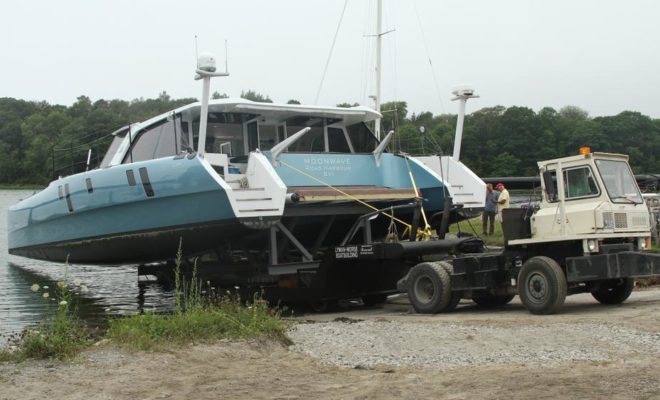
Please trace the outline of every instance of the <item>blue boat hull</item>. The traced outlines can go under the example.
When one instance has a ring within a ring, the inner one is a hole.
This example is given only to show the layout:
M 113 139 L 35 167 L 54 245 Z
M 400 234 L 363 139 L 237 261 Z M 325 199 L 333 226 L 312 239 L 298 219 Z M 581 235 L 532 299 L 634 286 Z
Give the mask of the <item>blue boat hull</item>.
M 67 260 L 78 263 L 113 263 L 171 258 L 176 253 L 180 237 L 187 253 L 208 249 L 211 243 L 219 243 L 225 236 L 237 234 L 242 228 L 232 210 L 225 191 L 209 173 L 198 158 L 174 158 L 170 157 L 91 171 L 59 179 L 53 182 L 44 190 L 10 208 L 8 217 L 9 253 L 28 257 L 61 262 Z
M 244 246 L 263 253 L 268 239 L 268 231 L 250 229 L 243 223 L 252 218 L 238 218 L 234 213 L 226 190 L 232 190 L 196 156 L 178 156 L 114 166 L 65 177 L 52 182 L 46 189 L 9 208 L 9 253 L 32 258 L 61 262 L 104 264 L 159 261 L 174 258 L 181 239 L 186 256 L 227 245 Z M 378 166 L 374 156 L 365 154 L 304 154 L 284 153 L 274 169 L 287 187 L 318 186 L 372 186 L 412 190 L 411 174 L 425 201 L 427 216 L 442 210 L 445 194 L 444 186 L 433 173 L 416 163 L 394 154 L 383 154 Z M 338 219 L 326 242 L 332 244 L 343 237 L 354 221 L 355 215 L 366 213 L 371 209 L 357 207 L 353 213 Z M 314 225 L 299 239 L 306 245 L 312 244 L 324 217 L 320 215 L 298 225 Z M 260 219 L 256 227 L 264 227 L 280 219 L 276 216 Z M 374 201 L 373 205 L 380 209 L 396 202 Z M 325 216 L 335 214 L 330 205 Z M 398 217 L 408 219 L 402 212 Z M 285 216 L 283 221 L 286 225 L 289 220 Z

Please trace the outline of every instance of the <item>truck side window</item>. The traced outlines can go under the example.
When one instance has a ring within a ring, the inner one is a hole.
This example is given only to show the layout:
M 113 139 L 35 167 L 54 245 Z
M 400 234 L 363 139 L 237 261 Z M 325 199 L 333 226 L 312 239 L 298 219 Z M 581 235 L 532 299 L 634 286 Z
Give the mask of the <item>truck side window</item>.
M 599 195 L 599 190 L 592 173 L 590 167 L 581 167 L 577 168 L 569 169 L 563 171 L 564 179 L 564 190 L 566 199 L 571 199 L 595 196 Z

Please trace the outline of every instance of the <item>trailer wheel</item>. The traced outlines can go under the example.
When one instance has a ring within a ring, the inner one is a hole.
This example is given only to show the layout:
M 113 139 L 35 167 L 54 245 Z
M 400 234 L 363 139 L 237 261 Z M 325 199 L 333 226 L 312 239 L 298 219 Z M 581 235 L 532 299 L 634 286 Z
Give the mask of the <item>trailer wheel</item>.
M 632 292 L 634 285 L 634 279 L 630 278 L 624 278 L 620 279 L 609 281 L 601 286 L 596 290 L 592 292 L 592 296 L 598 301 L 603 304 L 611 305 L 614 304 L 620 304 L 628 298 Z
M 564 272 L 556 261 L 546 256 L 537 256 L 531 258 L 524 263 L 518 277 L 518 285 L 519 295 L 522 302 L 529 311 L 534 314 L 552 314 L 557 312 L 563 305 L 567 292 L 567 284 Z
M 320 300 L 318 301 L 310 302 L 309 305 L 312 311 L 316 313 L 325 313 L 334 311 L 338 306 L 338 302 L 334 300 Z
M 473 295 L 472 300 L 480 307 L 488 308 L 502 306 L 508 304 L 516 295 L 495 295 L 488 293 L 478 293 Z
M 410 271 L 408 277 L 408 294 L 411 302 L 416 312 L 426 314 L 443 312 L 451 302 L 450 277 L 446 270 L 439 264 L 431 262 L 424 262 L 414 266 Z
M 462 292 L 455 291 L 451 291 L 451 297 L 450 301 L 446 308 L 442 311 L 451 311 L 455 309 L 459 303 L 462 297 Z M 450 277 L 453 273 L 453 265 L 447 262 L 436 262 L 436 264 L 440 265 L 447 273 Z M 449 289 L 451 290 L 451 284 Z M 450 280 L 451 283 L 451 277 Z
M 374 306 L 386 302 L 388 296 L 385 294 L 381 294 L 375 293 L 377 294 L 371 294 L 360 297 L 362 301 L 365 306 Z

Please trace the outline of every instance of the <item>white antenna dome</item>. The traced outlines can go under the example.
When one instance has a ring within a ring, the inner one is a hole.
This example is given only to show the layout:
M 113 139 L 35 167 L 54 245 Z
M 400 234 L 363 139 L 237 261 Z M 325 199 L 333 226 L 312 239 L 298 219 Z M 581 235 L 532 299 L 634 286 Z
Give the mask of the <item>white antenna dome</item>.
M 212 73 L 216 71 L 216 63 L 215 58 L 212 54 L 208 53 L 203 53 L 199 55 L 197 62 L 197 69 L 203 71 Z

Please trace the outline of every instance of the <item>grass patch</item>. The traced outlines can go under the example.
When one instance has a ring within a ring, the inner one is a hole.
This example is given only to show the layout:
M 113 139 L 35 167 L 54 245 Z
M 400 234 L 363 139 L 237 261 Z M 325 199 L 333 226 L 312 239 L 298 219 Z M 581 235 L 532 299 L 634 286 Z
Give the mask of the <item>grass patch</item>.
M 504 240 L 502 228 L 502 224 L 496 221 L 495 226 L 494 234 L 486 236 L 482 235 L 483 227 L 481 216 L 467 220 L 459 222 L 461 223 L 451 225 L 449 231 L 450 233 L 457 234 L 460 232 L 466 232 L 480 237 L 487 245 L 498 246 L 504 246 Z
M 18 183 L 14 184 L 4 183 L 0 183 L 0 190 L 40 190 L 44 188 L 45 187 L 44 185 L 32 184 L 26 184 Z
M 280 318 L 280 311 L 269 307 L 267 302 L 258 295 L 244 303 L 238 295 L 233 295 L 228 292 L 221 295 L 214 294 L 210 287 L 205 292 L 196 276 L 196 266 L 190 283 L 183 280 L 180 269 L 181 261 L 181 250 L 177 255 L 175 275 L 175 310 L 173 314 L 162 315 L 151 313 L 120 318 L 109 321 L 107 336 L 116 343 L 130 348 L 142 350 L 161 349 L 172 344 L 184 344 L 206 342 L 222 339 L 240 339 L 269 338 L 286 344 L 291 343 L 284 333 L 287 327 L 286 323 Z
M 75 355 L 90 343 L 90 333 L 84 324 L 76 315 L 76 309 L 71 306 L 71 295 L 64 282 L 60 282 L 55 290 L 58 307 L 57 313 L 47 321 L 39 324 L 33 328 L 25 329 L 18 337 L 10 339 L 11 350 L 4 349 L 0 350 L 0 361 L 21 361 L 29 358 L 40 359 L 66 359 Z M 43 298 L 49 299 L 49 295 Z
M 249 305 L 243 304 L 237 299 L 226 299 L 216 305 L 209 304 L 197 306 L 187 310 L 168 315 L 161 315 L 150 313 L 111 320 L 107 336 L 118 344 L 134 349 L 145 350 L 159 349 L 172 344 L 184 344 L 206 342 L 222 339 L 248 339 L 264 337 L 289 344 L 289 340 L 284 333 L 286 326 L 285 322 L 281 320 L 278 313 L 270 309 L 266 303 L 258 299 Z

